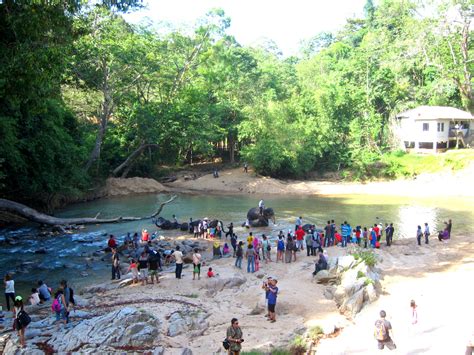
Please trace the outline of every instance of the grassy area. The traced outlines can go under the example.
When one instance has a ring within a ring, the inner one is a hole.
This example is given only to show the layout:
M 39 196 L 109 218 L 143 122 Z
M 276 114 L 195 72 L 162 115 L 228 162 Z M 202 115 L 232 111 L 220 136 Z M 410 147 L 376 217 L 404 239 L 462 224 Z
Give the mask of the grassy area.
M 407 154 L 403 152 L 396 152 L 385 155 L 382 158 L 382 162 L 388 165 L 391 169 L 396 168 L 395 177 L 406 176 L 414 176 L 423 173 L 430 173 L 448 169 L 453 170 L 461 170 L 472 162 L 474 161 L 474 150 L 470 149 L 463 149 L 461 150 L 450 150 L 445 153 L 435 154 Z
M 385 154 L 381 157 L 373 154 L 369 154 L 361 157 L 351 169 L 343 172 L 342 176 L 347 179 L 352 180 L 368 180 L 381 178 L 386 179 L 394 179 L 406 177 L 413 177 L 423 173 L 430 173 L 439 172 L 445 170 L 460 170 L 466 167 L 474 161 L 474 149 L 463 149 L 461 150 L 450 150 L 444 153 L 434 154 L 424 154 L 406 153 L 402 151 L 397 151 Z

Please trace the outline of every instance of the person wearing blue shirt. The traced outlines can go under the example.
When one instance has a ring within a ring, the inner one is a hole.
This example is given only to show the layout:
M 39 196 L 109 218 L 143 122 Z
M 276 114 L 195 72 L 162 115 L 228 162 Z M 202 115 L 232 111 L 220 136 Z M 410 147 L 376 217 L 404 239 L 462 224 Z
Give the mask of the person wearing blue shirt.
M 278 281 L 274 278 L 272 278 L 268 283 L 267 289 L 268 293 L 268 305 L 269 319 L 272 323 L 276 322 L 276 315 L 275 310 L 277 298 L 278 291 L 278 287 L 276 286 Z

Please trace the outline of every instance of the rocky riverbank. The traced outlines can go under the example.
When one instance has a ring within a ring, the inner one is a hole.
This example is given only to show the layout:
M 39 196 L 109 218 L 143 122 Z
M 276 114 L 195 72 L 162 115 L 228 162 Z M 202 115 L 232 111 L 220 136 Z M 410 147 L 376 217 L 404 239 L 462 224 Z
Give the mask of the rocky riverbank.
M 155 354 L 200 354 L 223 353 L 222 342 L 231 317 L 237 317 L 244 332 L 244 350 L 255 349 L 265 353 L 277 348 L 288 348 L 297 341 L 313 353 L 333 354 L 336 348 L 339 354 L 350 353 L 361 345 L 353 340 L 360 331 L 372 335 L 374 319 L 380 307 L 384 306 L 391 316 L 394 327 L 401 328 L 397 318 L 402 309 L 406 309 L 412 297 L 421 303 L 432 298 L 423 313 L 432 312 L 431 306 L 439 305 L 439 296 L 445 293 L 439 288 L 453 276 L 458 267 L 474 266 L 473 247 L 470 237 L 455 237 L 448 243 L 433 242 L 418 248 L 412 240 L 397 241 L 392 247 L 374 251 L 377 266 L 368 266 L 373 260 L 350 248 L 328 248 L 330 270 L 313 277 L 314 257 L 308 257 L 302 252 L 297 253 L 298 261 L 290 264 L 274 263 L 262 263 L 259 271 L 252 274 L 235 268 L 233 257 L 206 261 L 201 280 L 192 280 L 192 265 L 185 265 L 183 279 L 177 281 L 172 270 L 162 272 L 160 285 L 133 285 L 127 280 L 111 281 L 85 288 L 78 297 L 79 305 L 72 315 L 72 325 L 67 328 L 54 326 L 49 304 L 30 309 L 33 320 L 27 332 L 27 349 L 18 349 L 16 334 L 8 333 L 2 336 L 6 354 L 39 354 L 44 352 L 121 353 L 147 352 Z M 267 274 L 277 278 L 280 291 L 277 306 L 277 323 L 268 323 L 264 316 L 264 295 L 261 285 Z M 456 299 L 470 296 L 460 282 Z M 211 265 L 218 276 L 210 279 L 203 274 Z M 366 348 L 369 354 L 375 342 L 365 336 L 367 341 Z M 457 302 L 449 305 L 449 309 L 459 311 L 463 306 Z M 428 282 L 433 274 L 437 279 L 436 285 Z M 447 328 L 457 328 L 459 324 L 453 324 Z

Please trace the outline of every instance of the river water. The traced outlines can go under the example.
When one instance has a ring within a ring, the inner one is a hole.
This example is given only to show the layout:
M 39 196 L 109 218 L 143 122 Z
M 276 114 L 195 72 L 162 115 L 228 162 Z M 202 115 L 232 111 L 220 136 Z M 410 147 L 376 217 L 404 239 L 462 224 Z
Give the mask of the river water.
M 328 219 L 334 219 L 339 226 L 345 219 L 352 225 L 370 226 L 377 222 L 394 223 L 395 231 L 395 239 L 414 237 L 417 225 L 428 222 L 431 227 L 433 238 L 436 230 L 443 228 L 443 222 L 451 218 L 453 222 L 453 234 L 474 235 L 473 224 L 474 218 L 473 200 L 468 198 L 413 199 L 382 196 L 365 196 L 359 195 L 328 197 L 232 195 L 179 195 L 177 199 L 165 207 L 160 215 L 169 220 L 174 213 L 180 222 L 205 217 L 222 220 L 226 226 L 231 221 L 237 226 L 245 221 L 247 209 L 258 205 L 259 198 L 264 198 L 266 206 L 275 209 L 276 224 L 266 228 L 253 228 L 255 234 L 263 233 L 275 235 L 281 230 L 293 229 L 296 217 L 303 216 L 303 223 L 313 223 L 322 228 Z M 38 279 L 44 279 L 48 285 L 55 287 L 62 278 L 67 278 L 76 288 L 109 279 L 109 257 L 89 262 L 85 259 L 96 251 L 106 246 L 109 234 L 114 234 L 120 242 L 128 232 L 140 232 L 144 227 L 152 232 L 157 230 L 150 220 L 104 225 L 91 225 L 70 235 L 41 237 L 37 237 L 37 229 L 33 226 L 15 230 L 0 230 L 0 273 L 13 272 L 17 288 L 24 297 Z M 95 216 L 99 211 L 101 218 L 121 216 L 138 216 L 151 215 L 170 195 L 141 195 L 106 199 L 85 203 L 74 204 L 56 214 L 62 217 L 78 217 Z M 184 234 L 181 232 L 159 230 L 159 235 L 171 237 Z M 239 237 L 245 237 L 244 229 L 239 227 L 234 230 Z M 46 249 L 46 254 L 36 254 L 35 250 Z

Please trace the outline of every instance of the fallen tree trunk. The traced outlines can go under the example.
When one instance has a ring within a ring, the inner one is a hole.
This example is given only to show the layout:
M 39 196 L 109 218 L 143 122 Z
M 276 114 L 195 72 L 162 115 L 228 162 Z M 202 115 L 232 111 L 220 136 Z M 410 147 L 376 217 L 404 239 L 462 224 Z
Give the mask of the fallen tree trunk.
M 97 218 L 99 214 L 95 217 L 77 218 L 60 218 L 44 214 L 25 205 L 6 199 L 0 199 L 0 211 L 4 211 L 21 216 L 33 222 L 48 225 L 60 225 L 83 224 L 97 224 L 118 223 L 123 222 L 136 221 L 153 218 L 160 214 L 164 206 L 172 202 L 177 196 L 173 195 L 170 199 L 162 203 L 161 204 L 156 212 L 150 216 L 140 217 L 120 217 L 105 219 L 101 219 Z

